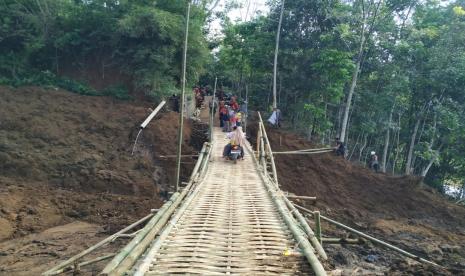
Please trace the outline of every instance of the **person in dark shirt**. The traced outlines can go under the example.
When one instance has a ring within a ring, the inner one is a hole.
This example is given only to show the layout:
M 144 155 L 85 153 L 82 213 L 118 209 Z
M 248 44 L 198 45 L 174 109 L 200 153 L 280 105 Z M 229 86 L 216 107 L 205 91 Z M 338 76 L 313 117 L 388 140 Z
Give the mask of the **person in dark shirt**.
M 334 149 L 337 156 L 340 156 L 345 157 L 345 146 L 343 142 L 341 141 L 340 141 L 339 137 L 336 137 L 336 147 Z
M 170 100 L 172 106 L 172 110 L 176 112 L 179 112 L 179 97 L 177 95 L 173 94 L 170 98 L 169 100 Z

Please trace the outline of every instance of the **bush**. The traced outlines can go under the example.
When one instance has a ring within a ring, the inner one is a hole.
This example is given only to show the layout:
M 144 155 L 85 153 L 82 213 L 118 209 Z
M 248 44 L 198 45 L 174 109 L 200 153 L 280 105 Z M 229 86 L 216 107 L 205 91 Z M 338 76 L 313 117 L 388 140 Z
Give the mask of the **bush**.
M 30 85 L 45 87 L 58 87 L 68 91 L 82 95 L 93 96 L 108 96 L 123 100 L 131 100 L 132 98 L 129 94 L 127 88 L 122 85 L 111 86 L 101 91 L 96 90 L 84 83 L 64 77 L 60 77 L 49 71 L 41 71 L 22 75 L 15 79 L 0 77 L 0 85 L 6 85 L 16 87 Z
M 116 86 L 112 86 L 108 87 L 102 91 L 104 96 L 109 96 L 113 97 L 117 99 L 124 100 L 131 100 L 133 97 L 129 95 L 129 93 L 127 89 L 124 85 L 114 85 Z

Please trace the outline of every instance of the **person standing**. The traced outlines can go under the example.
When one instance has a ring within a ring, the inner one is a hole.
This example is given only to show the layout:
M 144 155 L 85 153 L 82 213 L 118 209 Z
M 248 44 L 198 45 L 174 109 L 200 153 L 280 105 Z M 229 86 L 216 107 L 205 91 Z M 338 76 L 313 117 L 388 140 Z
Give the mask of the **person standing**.
M 229 110 L 230 110 L 229 106 L 225 105 L 223 113 L 223 118 L 222 116 L 223 124 L 223 131 L 226 132 L 230 132 L 231 130 L 230 123 Z
M 237 102 L 236 96 L 232 96 L 234 97 L 231 97 L 231 104 L 230 104 L 233 111 L 238 111 L 239 109 L 239 104 Z
M 232 108 L 229 110 L 230 126 L 231 128 L 236 127 L 237 118 L 236 117 L 236 113 Z
M 375 151 L 371 151 L 371 156 L 370 158 L 369 167 L 377 173 L 378 173 L 379 169 L 379 167 L 378 156 L 377 156 Z
M 242 126 L 242 112 L 240 111 L 236 113 L 236 126 Z
M 345 146 L 343 142 L 341 141 L 340 141 L 339 137 L 336 137 L 336 147 L 334 149 L 337 157 L 338 156 L 342 156 L 344 159 L 345 155 Z
M 173 94 L 169 99 L 171 103 L 172 107 L 172 109 L 174 112 L 178 112 L 179 114 L 179 97 L 177 95 Z
M 226 113 L 227 115 L 227 109 L 225 105 L 224 101 L 220 101 L 219 106 L 219 113 L 220 127 L 223 128 L 224 128 L 224 119 Z

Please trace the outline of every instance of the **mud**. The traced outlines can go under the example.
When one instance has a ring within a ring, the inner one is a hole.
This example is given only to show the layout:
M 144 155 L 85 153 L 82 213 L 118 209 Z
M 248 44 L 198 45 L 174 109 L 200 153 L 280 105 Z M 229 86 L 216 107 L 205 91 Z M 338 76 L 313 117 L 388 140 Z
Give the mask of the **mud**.
M 175 167 L 175 158 L 164 158 L 160 156 L 176 154 L 176 139 L 178 128 L 178 113 L 164 112 L 157 116 L 142 133 L 133 156 L 131 156 L 132 147 L 141 123 L 151 111 L 155 104 L 143 101 L 131 102 L 118 101 L 110 98 L 82 96 L 60 90 L 29 87 L 14 89 L 0 86 L 0 275 L 36 275 L 52 264 L 71 256 L 88 246 L 119 230 L 149 213 L 151 209 L 160 207 L 164 199 L 159 195 L 170 190 L 174 183 Z M 196 154 L 203 142 L 201 132 L 194 137 L 192 133 L 193 125 L 187 120 L 184 130 L 183 154 Z M 196 160 L 191 158 L 182 162 L 182 179 L 187 180 Z M 43 242 L 35 244 L 37 234 Z M 56 246 L 46 246 L 50 239 Z M 71 223 L 80 223 L 78 229 Z
M 442 265 L 447 269 L 437 268 L 417 263 L 387 249 L 368 243 L 364 245 L 326 245 L 333 266 L 342 269 L 342 274 L 353 275 L 371 275 L 375 274 L 402 275 L 448 275 L 465 273 L 465 208 L 452 203 L 440 194 L 423 184 L 419 177 L 399 177 L 373 172 L 366 168 L 349 162 L 331 153 L 315 155 L 276 155 L 275 159 L 281 188 L 296 195 L 317 196 L 317 202 L 294 200 L 295 202 L 312 210 L 319 210 L 325 215 L 354 228 L 372 235 L 401 248 Z M 267 126 L 268 135 L 273 151 L 281 151 L 314 148 L 320 147 L 297 135 Z M 325 237 L 345 237 L 349 234 L 323 222 L 323 232 Z M 257 125 L 252 123 L 247 127 L 252 142 L 256 141 Z

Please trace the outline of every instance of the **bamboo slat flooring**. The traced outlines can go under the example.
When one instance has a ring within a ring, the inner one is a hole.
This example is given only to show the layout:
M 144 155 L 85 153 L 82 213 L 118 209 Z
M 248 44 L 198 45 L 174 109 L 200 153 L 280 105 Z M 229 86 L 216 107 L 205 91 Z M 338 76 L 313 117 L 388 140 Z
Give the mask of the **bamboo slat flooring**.
M 227 142 L 225 135 L 218 127 L 214 129 L 214 141 L 211 162 L 204 180 L 195 188 L 199 190 L 188 207 L 174 226 L 170 229 L 168 234 L 159 247 L 152 249 L 157 252 L 149 252 L 144 256 L 151 259 L 141 260 L 150 263 L 145 272 L 146 275 L 170 275 L 174 274 L 191 275 L 309 275 L 311 270 L 305 259 L 298 251 L 298 247 L 291 233 L 279 214 L 270 196 L 260 178 L 259 173 L 250 154 L 250 145 L 247 149 L 245 159 L 234 164 L 221 158 L 223 147 Z M 289 249 L 295 253 L 285 257 L 284 252 Z

